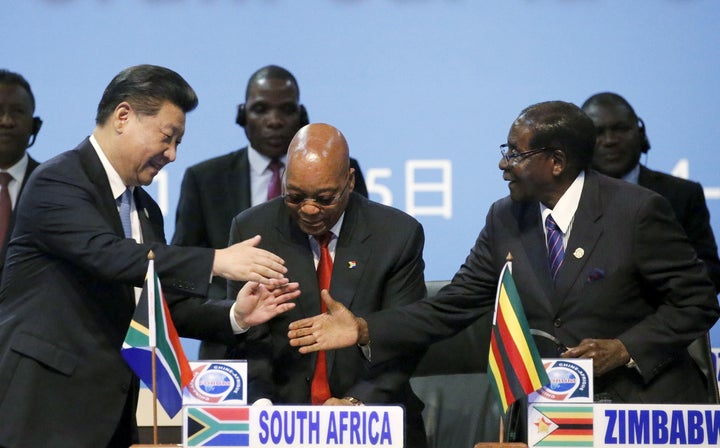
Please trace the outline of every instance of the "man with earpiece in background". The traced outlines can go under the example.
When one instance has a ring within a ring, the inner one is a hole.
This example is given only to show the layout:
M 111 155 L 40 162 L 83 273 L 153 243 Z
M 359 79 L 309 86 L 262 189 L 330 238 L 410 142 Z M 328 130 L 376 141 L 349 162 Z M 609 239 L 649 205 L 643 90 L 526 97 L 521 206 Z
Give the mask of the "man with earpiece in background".
M 43 121 L 38 117 L 33 116 L 35 109 L 35 100 L 30 85 L 22 75 L 5 69 L 0 69 L 0 277 L 4 266 L 7 243 L 12 232 L 14 221 L 13 211 L 19 199 L 25 184 L 31 173 L 40 163 L 28 156 L 26 150 L 33 145 Z
M 637 184 L 654 191 L 665 197 L 670 203 L 698 256 L 705 264 L 717 291 L 720 292 L 720 262 L 716 243 L 710 223 L 710 218 L 702 187 L 699 183 L 687 180 L 649 169 L 640 163 L 641 155 L 648 152 L 650 147 L 643 120 L 638 117 L 630 104 L 620 95 L 608 92 L 594 94 L 583 103 L 582 109 L 593 121 L 597 130 L 597 139 L 591 167 L 603 174 Z
M 294 76 L 287 69 L 274 65 L 267 65 L 252 74 L 247 84 L 245 102 L 238 106 L 236 123 L 244 129 L 249 145 L 233 152 L 204 161 L 188 168 L 183 177 L 179 202 L 177 207 L 175 229 L 172 244 L 184 246 L 198 246 L 219 249 L 227 247 L 231 222 L 239 212 L 280 195 L 280 180 L 284 172 L 286 155 L 290 141 L 298 130 L 309 122 L 307 110 L 299 101 L 299 86 Z M 225 357 L 226 347 L 204 341 L 200 345 L 199 359 L 221 359 Z M 351 158 L 349 166 L 355 170 L 355 192 L 367 197 L 368 193 L 362 173 L 356 160 Z M 215 276 L 208 298 L 225 299 L 227 285 L 224 279 Z

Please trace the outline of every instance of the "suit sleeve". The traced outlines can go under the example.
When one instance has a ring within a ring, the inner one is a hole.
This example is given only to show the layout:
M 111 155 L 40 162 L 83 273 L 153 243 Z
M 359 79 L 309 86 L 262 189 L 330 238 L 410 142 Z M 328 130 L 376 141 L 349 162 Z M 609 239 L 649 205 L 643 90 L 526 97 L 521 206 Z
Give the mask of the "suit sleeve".
M 210 306 L 203 297 L 207 294 L 214 255 L 213 249 L 176 247 L 165 245 L 162 218 L 156 203 L 148 204 L 139 213 L 147 212 L 156 234 L 144 235 L 147 243 L 139 244 L 133 240 L 121 237 L 115 230 L 119 218 L 113 199 L 108 200 L 94 185 L 76 182 L 51 171 L 45 171 L 36 177 L 33 188 L 27 190 L 23 196 L 24 206 L 20 209 L 26 230 L 22 238 L 29 238 L 42 252 L 50 254 L 80 268 L 89 278 L 138 287 L 142 286 L 147 271 L 148 253 L 152 250 L 155 256 L 155 266 L 175 322 L 182 336 L 226 340 L 233 335 L 229 320 L 229 306 Z
M 703 261 L 714 284 L 717 292 L 720 292 L 720 260 L 718 257 L 718 250 L 716 242 L 710 222 L 710 217 L 705 198 L 702 186 L 696 183 L 692 183 L 692 192 L 686 205 L 685 222 L 681 223 L 697 253 L 698 257 Z
M 660 196 L 652 195 L 641 207 L 632 229 L 634 245 L 632 251 L 635 255 L 642 282 L 650 291 L 646 296 L 652 298 L 655 311 L 619 336 L 633 358 L 638 364 L 645 380 L 649 381 L 663 369 L 673 359 L 673 352 L 683 350 L 691 342 L 708 331 L 720 315 L 717 300 L 703 267 L 689 244 L 683 230 L 678 224 L 668 202 Z
M 381 364 L 405 353 L 423 351 L 432 343 L 451 336 L 461 331 L 487 312 L 492 312 L 498 275 L 493 266 L 491 244 L 493 206 L 488 214 L 486 225 L 479 235 L 473 248 L 463 264 L 453 278 L 451 283 L 445 287 L 433 298 L 427 298 L 410 305 L 379 312 L 366 317 L 372 348 L 372 364 Z
M 383 289 L 382 309 L 390 309 L 417 302 L 425 296 L 424 267 L 423 255 L 424 237 L 422 227 L 418 224 L 412 232 L 407 232 L 408 237 L 399 255 L 396 269 L 391 272 Z M 347 391 L 345 395 L 354 397 L 365 403 L 386 403 L 400 400 L 404 398 L 397 395 L 404 392 L 403 388 L 408 387 L 408 381 L 426 350 L 422 349 L 414 352 L 404 354 L 376 369 L 372 369 Z

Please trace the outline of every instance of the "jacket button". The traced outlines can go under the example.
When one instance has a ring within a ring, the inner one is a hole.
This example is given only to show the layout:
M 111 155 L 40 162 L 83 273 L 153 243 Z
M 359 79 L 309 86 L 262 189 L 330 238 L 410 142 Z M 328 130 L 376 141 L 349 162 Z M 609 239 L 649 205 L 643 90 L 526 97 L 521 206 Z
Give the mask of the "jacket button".
M 556 319 L 554 322 L 554 326 L 555 328 L 559 328 L 561 327 L 563 323 L 561 319 Z

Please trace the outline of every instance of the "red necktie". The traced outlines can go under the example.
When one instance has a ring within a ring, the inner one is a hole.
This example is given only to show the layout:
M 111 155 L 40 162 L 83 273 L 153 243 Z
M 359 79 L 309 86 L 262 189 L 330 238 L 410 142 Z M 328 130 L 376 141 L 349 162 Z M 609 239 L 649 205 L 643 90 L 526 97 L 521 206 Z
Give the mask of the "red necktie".
M 311 386 L 311 404 L 322 404 L 332 396 L 330 390 L 328 381 L 325 351 L 319 351 L 318 353 L 316 365 Z M 328 246 L 333 234 L 329 232 L 324 235 L 316 238 L 320 246 L 320 256 L 317 271 L 319 288 L 329 290 L 331 280 L 333 265 L 333 261 Z M 321 312 L 326 313 L 326 306 L 321 299 Z
M 8 172 L 0 172 L 0 244 L 0 248 L 4 247 L 5 241 L 7 234 L 12 213 L 12 205 L 8 189 L 8 184 L 13 178 Z
M 272 171 L 272 176 L 269 183 L 268 187 L 267 200 L 270 200 L 280 195 L 281 193 L 281 169 L 284 165 L 277 158 L 273 158 L 267 167 Z

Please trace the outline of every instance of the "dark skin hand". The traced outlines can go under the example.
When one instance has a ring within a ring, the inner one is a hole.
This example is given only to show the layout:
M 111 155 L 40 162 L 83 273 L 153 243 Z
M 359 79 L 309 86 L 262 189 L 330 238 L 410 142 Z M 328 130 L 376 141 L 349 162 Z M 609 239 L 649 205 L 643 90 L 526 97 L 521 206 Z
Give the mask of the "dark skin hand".
M 618 367 L 625 366 L 630 360 L 630 355 L 622 342 L 617 339 L 584 339 L 576 346 L 569 349 L 560 356 L 563 358 L 588 358 L 593 360 L 594 376 L 600 376 Z

